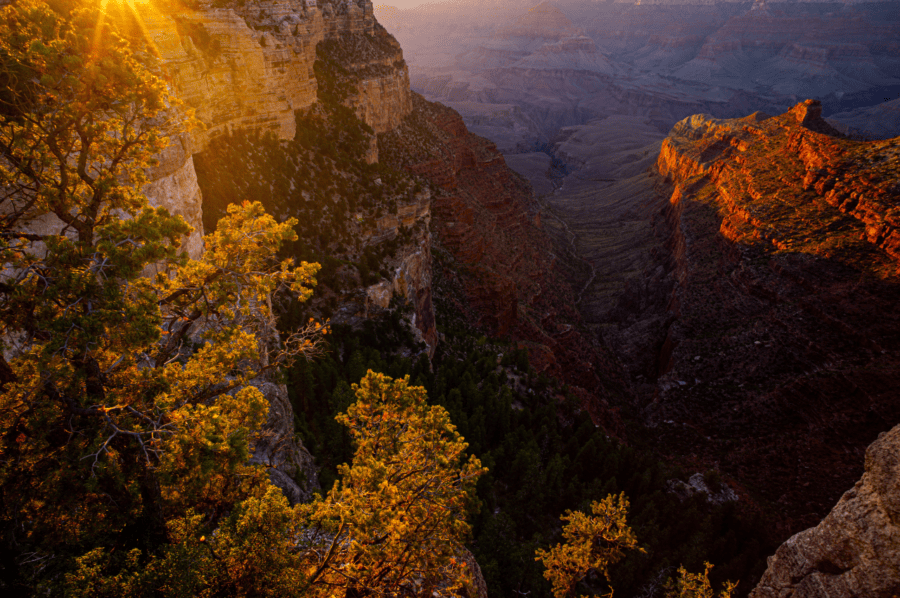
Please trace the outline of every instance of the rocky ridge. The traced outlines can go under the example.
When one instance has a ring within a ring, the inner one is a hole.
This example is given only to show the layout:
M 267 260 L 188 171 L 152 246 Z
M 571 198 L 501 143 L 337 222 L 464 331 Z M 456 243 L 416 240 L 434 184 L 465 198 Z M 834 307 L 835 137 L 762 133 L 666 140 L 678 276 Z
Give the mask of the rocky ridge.
M 900 260 L 900 154 L 900 139 L 863 143 L 843 139 L 821 116 L 821 104 L 809 99 L 781 117 L 773 118 L 757 113 L 737 123 L 720 121 L 701 115 L 681 121 L 662 145 L 658 167 L 660 174 L 684 182 L 696 176 L 706 176 L 717 188 L 729 210 L 727 222 L 723 222 L 723 233 L 737 240 L 749 235 L 780 250 L 798 250 L 830 257 L 840 251 L 848 259 L 853 259 L 853 252 L 846 249 L 862 240 L 877 247 L 894 260 Z M 777 156 L 777 175 L 760 176 L 761 156 Z M 893 270 L 897 267 L 876 257 L 874 266 Z M 823 216 L 832 220 L 830 229 L 822 228 Z M 830 233 L 826 246 L 820 245 L 826 231 Z M 851 217 L 856 222 L 840 217 L 837 213 Z
M 894 210 L 898 202 L 898 139 L 864 143 L 842 138 L 821 118 L 817 102 L 805 102 L 777 118 L 756 113 L 743 119 L 719 120 L 700 115 L 681 121 L 663 143 L 657 167 L 667 181 L 660 191 L 670 195 L 661 240 L 669 257 L 662 260 L 676 282 L 666 308 L 672 319 L 664 336 L 657 341 L 656 372 L 641 372 L 655 382 L 636 384 L 648 423 L 658 430 L 660 445 L 723 470 L 749 495 L 769 503 L 789 532 L 816 523 L 837 498 L 835 493 L 857 477 L 863 448 L 900 417 L 892 389 L 900 380 L 900 325 L 893 307 L 900 298 L 893 235 Z

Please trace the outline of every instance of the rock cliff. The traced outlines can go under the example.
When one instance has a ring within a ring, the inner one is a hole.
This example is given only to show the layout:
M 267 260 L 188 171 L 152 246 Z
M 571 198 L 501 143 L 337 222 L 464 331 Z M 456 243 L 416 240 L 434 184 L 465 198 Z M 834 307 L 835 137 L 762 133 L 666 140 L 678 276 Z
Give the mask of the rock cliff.
M 889 598 L 900 594 L 900 457 L 900 425 L 879 436 L 866 452 L 865 473 L 852 489 L 844 493 L 837 505 L 819 525 L 795 535 L 785 542 L 768 561 L 768 568 L 759 584 L 750 594 L 750 598 L 848 598 L 852 597 Z
M 357 58 L 351 66 L 356 92 L 347 100 L 360 117 L 378 132 L 392 129 L 409 110 L 408 73 L 398 44 L 375 21 L 370 0 L 318 4 L 313 0 L 277 0 L 250 2 L 199 2 L 196 9 L 183 9 L 176 12 L 160 11 L 148 5 L 138 4 L 145 34 L 163 63 L 163 69 L 184 108 L 191 111 L 200 123 L 188 135 L 173 140 L 144 191 L 154 205 L 163 205 L 183 215 L 196 230 L 187 242 L 188 253 L 196 257 L 201 250 L 202 222 L 199 191 L 191 155 L 206 150 L 211 140 L 234 131 L 273 132 L 278 139 L 289 140 L 296 136 L 296 113 L 316 103 L 318 84 L 314 70 L 317 46 L 329 39 Z
M 739 239 L 751 234 L 757 240 L 783 250 L 801 251 L 830 257 L 840 252 L 844 259 L 854 260 L 855 252 L 846 250 L 852 245 L 860 249 L 859 259 L 871 254 L 860 241 L 874 245 L 894 260 L 900 260 L 900 197 L 900 139 L 861 143 L 845 139 L 821 117 L 821 104 L 809 99 L 780 117 L 770 119 L 758 113 L 740 121 L 718 121 L 702 115 L 686 119 L 677 124 L 662 146 L 658 167 L 661 174 L 680 181 L 687 181 L 696 176 L 706 176 L 719 191 L 729 216 L 722 230 Z M 830 231 L 829 239 L 822 238 L 822 217 L 840 220 L 841 224 Z M 895 271 L 896 266 L 881 259 L 875 261 L 888 271 Z M 764 160 L 770 164 L 770 173 L 761 171 Z M 836 237 L 842 238 L 846 243 L 836 245 Z
M 203 223 L 212 227 L 228 202 L 271 197 L 266 206 L 282 218 L 299 214 L 288 205 L 292 199 L 300 209 L 316 196 L 317 186 L 294 180 L 300 158 L 315 164 L 315 155 L 304 151 L 285 161 L 283 151 L 298 135 L 298 122 L 311 123 L 298 117 L 302 113 L 320 112 L 320 87 L 342 87 L 341 101 L 369 127 L 362 140 L 363 160 L 371 164 L 378 161 L 374 134 L 391 130 L 411 111 L 408 75 L 399 44 L 375 22 L 370 0 L 318 3 L 314 0 L 265 0 L 252 2 L 201 1 L 175 12 L 137 4 L 144 34 L 162 63 L 162 70 L 181 103 L 179 110 L 196 118 L 198 125 L 187 134 L 172 138 L 144 190 L 151 202 L 183 215 L 196 230 L 186 242 L 186 249 L 193 258 L 202 254 Z M 354 218 L 345 211 L 327 218 L 341 221 L 341 229 L 355 234 L 358 248 L 376 247 L 396 238 L 401 230 L 417 230 L 388 257 L 383 281 L 375 283 L 357 278 L 348 283 L 358 289 L 359 301 L 345 303 L 344 318 L 367 318 L 387 309 L 395 295 L 414 305 L 410 325 L 432 354 L 437 341 L 430 291 L 430 195 L 423 193 L 396 198 L 388 211 L 359 209 Z M 258 384 L 270 402 L 270 417 L 253 459 L 272 466 L 272 477 L 292 501 L 300 500 L 317 486 L 315 469 L 307 449 L 294 440 L 294 416 L 285 386 L 262 380 Z M 266 170 L 254 161 L 256 155 L 293 165 L 263 180 L 259 175 Z M 223 150 L 236 138 L 257 140 L 241 149 L 242 156 Z M 339 71 L 315 68 L 322 63 L 323 49 Z M 328 256 L 342 255 L 338 247 L 319 247 Z
M 669 450 L 718 467 L 735 479 L 746 495 L 769 504 L 785 526 L 777 533 L 795 532 L 818 521 L 838 497 L 835 493 L 858 477 L 863 448 L 900 418 L 894 388 L 900 381 L 900 324 L 895 307 L 900 296 L 894 217 L 900 200 L 900 139 L 863 143 L 842 138 L 822 119 L 816 102 L 805 102 L 775 118 L 757 113 L 734 121 L 698 116 L 679 122 L 663 143 L 656 168 L 667 180 L 660 190 L 670 196 L 661 216 L 667 224 L 660 233 L 665 265 L 676 282 L 667 300 L 670 324 L 656 343 L 656 372 L 644 372 L 654 383 L 636 385 L 648 422 L 658 432 L 657 440 Z

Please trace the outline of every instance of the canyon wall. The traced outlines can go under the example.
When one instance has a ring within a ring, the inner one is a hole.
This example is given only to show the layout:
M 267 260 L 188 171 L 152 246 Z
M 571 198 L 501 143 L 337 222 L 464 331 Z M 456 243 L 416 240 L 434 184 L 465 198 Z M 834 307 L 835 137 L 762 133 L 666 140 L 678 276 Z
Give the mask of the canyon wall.
M 359 56 L 352 72 L 356 93 L 348 100 L 359 116 L 379 133 L 393 128 L 409 110 L 408 75 L 399 44 L 383 32 L 377 36 L 371 1 L 318 4 L 301 0 L 279 0 L 252 3 L 199 2 L 197 10 L 185 9 L 175 13 L 163 13 L 148 5 L 137 4 L 147 40 L 163 62 L 163 72 L 182 104 L 182 111 L 192 113 L 198 124 L 186 135 L 173 140 L 144 190 L 153 205 L 162 205 L 184 216 L 196 230 L 187 241 L 188 254 L 196 258 L 202 250 L 202 216 L 199 211 L 200 190 L 196 183 L 192 155 L 205 150 L 212 139 L 236 131 L 272 132 L 280 139 L 291 140 L 296 132 L 296 113 L 317 103 L 317 84 L 314 68 L 317 45 L 330 38 Z M 378 47 L 376 55 L 360 51 L 368 45 Z
M 313 0 L 269 0 L 261 2 L 201 2 L 177 12 L 161 12 L 149 4 L 136 4 L 145 38 L 162 63 L 162 71 L 180 103 L 175 111 L 184 118 L 193 117 L 195 125 L 188 133 L 173 137 L 144 189 L 151 203 L 182 215 L 195 229 L 184 244 L 188 254 L 195 258 L 202 254 L 203 202 L 201 183 L 210 177 L 198 179 L 195 158 L 207 156 L 212 145 L 235 134 L 270 135 L 285 144 L 296 138 L 298 114 L 315 109 L 319 101 L 316 62 L 320 44 L 327 43 L 344 57 L 342 84 L 351 86 L 344 102 L 377 134 L 395 128 L 411 109 L 408 75 L 399 44 L 375 22 L 371 0 L 317 3 Z M 354 223 L 364 244 L 374 245 L 396 237 L 400 228 L 419 224 L 420 234 L 395 253 L 389 280 L 362 289 L 358 317 L 367 318 L 387 307 L 395 294 L 414 304 L 410 325 L 433 354 L 437 339 L 430 293 L 430 198 L 425 194 L 366 224 Z M 270 415 L 252 460 L 270 465 L 273 479 L 292 501 L 302 500 L 318 485 L 312 457 L 294 436 L 294 416 L 286 387 L 266 379 L 254 382 L 270 401 Z M 258 187 L 232 200 L 261 199 L 272 193 L 271 181 L 260 181 Z M 377 162 L 377 146 L 372 135 L 367 162 Z M 253 163 L 251 155 L 241 159 Z
M 447 251 L 460 266 L 443 274 L 458 277 L 468 300 L 458 308 L 491 335 L 511 339 L 529 351 L 531 363 L 538 370 L 568 383 L 597 422 L 613 434 L 622 435 L 622 424 L 612 404 L 621 401 L 625 383 L 614 356 L 583 332 L 572 290 L 557 272 L 558 265 L 549 239 L 541 229 L 541 213 L 528 184 L 508 168 L 496 145 L 469 132 L 458 113 L 439 104 L 430 103 L 416 94 L 413 100 L 414 110 L 399 128 L 379 139 L 379 151 L 384 161 L 429 181 L 435 190 L 433 227 L 437 246 Z

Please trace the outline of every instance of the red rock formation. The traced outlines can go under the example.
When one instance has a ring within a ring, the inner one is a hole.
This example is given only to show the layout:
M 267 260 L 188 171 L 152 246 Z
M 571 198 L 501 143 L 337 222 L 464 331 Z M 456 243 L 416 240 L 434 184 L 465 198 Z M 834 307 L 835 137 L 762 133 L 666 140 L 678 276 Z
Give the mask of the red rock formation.
M 612 357 L 578 332 L 579 320 L 571 290 L 554 271 L 555 260 L 549 240 L 540 229 L 537 210 L 529 185 L 509 169 L 494 144 L 468 132 L 460 116 L 450 109 L 415 96 L 413 115 L 395 132 L 381 138 L 379 152 L 386 163 L 396 163 L 431 183 L 436 189 L 433 206 L 432 229 L 438 240 L 460 264 L 459 275 L 467 294 L 468 304 L 478 324 L 492 334 L 518 341 L 529 349 L 533 366 L 573 386 L 597 420 L 611 432 L 622 433 L 616 415 L 608 409 L 608 398 L 623 393 L 620 373 Z
M 822 246 L 822 230 L 816 230 L 822 216 L 841 220 L 841 226 L 830 232 L 827 246 L 834 246 L 839 238 L 849 249 L 840 254 L 853 263 L 861 256 L 854 249 L 863 240 L 878 247 L 895 260 L 900 260 L 900 196 L 900 163 L 900 139 L 866 143 L 845 139 L 821 118 L 821 107 L 817 101 L 807 100 L 780 117 L 768 119 L 758 114 L 737 121 L 718 121 L 697 115 L 678 124 L 663 145 L 659 162 L 659 172 L 676 180 L 685 181 L 696 175 L 706 175 L 717 188 L 731 215 L 723 223 L 723 231 L 739 239 L 746 225 L 748 233 L 778 248 L 805 251 L 829 257 L 838 254 Z M 898 265 L 882 259 L 879 267 L 895 271 Z M 843 219 L 829 206 L 857 221 Z
M 678 284 L 669 306 L 676 318 L 660 347 L 658 384 L 644 406 L 661 444 L 669 451 L 720 467 L 738 482 L 745 494 L 763 502 L 782 518 L 782 536 L 816 523 L 861 473 L 862 453 L 877 434 L 900 420 L 896 389 L 900 381 L 900 281 L 895 229 L 900 197 L 900 139 L 863 143 L 834 136 L 814 102 L 806 102 L 776 118 L 759 114 L 724 122 L 699 115 L 679 122 L 663 145 L 657 167 L 673 187 L 667 215 L 673 236 L 668 240 Z

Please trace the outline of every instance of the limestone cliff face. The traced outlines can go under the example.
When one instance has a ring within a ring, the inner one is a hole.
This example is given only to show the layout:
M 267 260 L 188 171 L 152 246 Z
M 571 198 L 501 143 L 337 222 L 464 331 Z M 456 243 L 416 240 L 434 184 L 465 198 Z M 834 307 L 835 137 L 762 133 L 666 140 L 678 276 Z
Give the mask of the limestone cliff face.
M 194 151 L 202 151 L 210 139 L 234 129 L 261 129 L 274 131 L 280 138 L 292 138 L 295 131 L 294 111 L 310 106 L 316 101 L 316 83 L 313 71 L 316 44 L 323 39 L 324 31 L 321 15 L 315 8 L 307 10 L 302 3 L 275 3 L 258 11 L 270 10 L 272 15 L 264 24 L 247 20 L 232 8 L 211 8 L 167 14 L 149 10 L 142 13 L 151 39 L 155 44 L 177 94 L 187 108 L 193 109 L 202 126 L 193 130 Z M 262 26 L 278 28 L 274 31 L 262 30 Z
M 399 44 L 374 21 L 371 0 L 318 5 L 314 0 L 269 0 L 218 8 L 202 1 L 198 9 L 166 14 L 139 4 L 147 35 L 162 61 L 164 70 L 184 108 L 191 110 L 200 124 L 188 135 L 173 140 L 144 191 L 152 202 L 183 215 L 196 230 L 187 243 L 188 253 L 196 258 L 201 251 L 202 223 L 199 192 L 191 154 L 204 151 L 212 139 L 234 131 L 268 131 L 285 140 L 293 139 L 296 131 L 296 112 L 316 104 L 318 85 L 314 71 L 317 44 L 328 38 L 346 46 L 346 51 L 357 56 L 350 69 L 357 93 L 348 100 L 359 116 L 378 133 L 393 129 L 410 110 L 408 75 Z M 360 52 L 360 48 L 373 48 L 377 51 Z M 369 160 L 377 161 L 377 152 Z
M 855 486 L 844 494 L 836 506 L 819 525 L 795 535 L 785 542 L 768 561 L 768 567 L 759 584 L 750 594 L 750 598 L 849 598 L 854 597 L 889 598 L 900 594 L 900 425 L 879 437 L 866 451 L 865 473 Z
M 191 258 L 198 258 L 203 252 L 202 196 L 198 184 L 191 150 L 193 146 L 190 136 L 185 134 L 172 139 L 168 147 L 157 157 L 159 163 L 149 174 L 150 181 L 144 185 L 143 191 L 153 205 L 166 208 L 171 212 L 179 214 L 195 229 L 184 242 L 183 248 Z
M 399 44 L 374 21 L 371 0 L 318 3 L 314 0 L 272 0 L 212 3 L 203 0 L 194 8 L 166 14 L 146 5 L 138 5 L 148 39 L 161 60 L 163 72 L 181 103 L 180 111 L 193 114 L 199 124 L 187 134 L 172 138 L 144 190 L 151 202 L 183 216 L 196 229 L 184 245 L 190 257 L 202 255 L 203 207 L 194 156 L 202 157 L 216 141 L 235 133 L 271 133 L 284 144 L 296 138 L 298 113 L 312 108 L 319 101 L 315 67 L 318 47 L 325 41 L 345 57 L 343 82 L 353 87 L 345 103 L 378 134 L 393 129 L 411 111 L 408 75 Z M 363 246 L 395 238 L 401 226 L 416 229 L 418 233 L 392 257 L 390 280 L 362 289 L 364 318 L 387 306 L 396 294 L 415 305 L 410 323 L 433 355 L 437 336 L 431 304 L 430 195 L 418 195 L 415 200 L 398 206 L 397 210 L 361 227 L 356 223 L 343 223 L 360 229 Z M 294 437 L 292 408 L 285 387 L 263 379 L 257 384 L 271 404 L 269 418 L 252 460 L 272 466 L 270 475 L 292 501 L 303 500 L 317 485 L 312 457 Z M 262 194 L 272 194 L 270 179 L 249 194 L 235 199 L 262 199 Z M 377 162 L 377 148 L 373 135 L 366 158 L 369 163 Z M 283 205 L 288 198 L 277 198 Z

